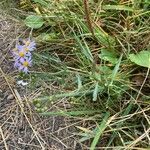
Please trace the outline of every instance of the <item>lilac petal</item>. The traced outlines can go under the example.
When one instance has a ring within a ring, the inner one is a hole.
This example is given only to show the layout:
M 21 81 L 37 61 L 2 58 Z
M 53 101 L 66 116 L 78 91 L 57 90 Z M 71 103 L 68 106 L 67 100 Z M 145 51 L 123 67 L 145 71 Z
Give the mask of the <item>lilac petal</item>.
M 14 60 L 16 61 L 20 61 L 20 58 L 22 58 L 18 56 L 14 56 Z
M 18 54 L 19 53 L 14 51 L 12 52 L 13 56 L 17 56 Z
M 27 51 L 26 56 L 31 56 L 31 54 L 32 53 L 28 52 Z
M 20 60 L 15 60 L 14 65 L 14 67 L 19 69 L 20 68 L 21 70 L 20 66 L 21 68 L 21 65 L 19 61 Z
M 30 61 L 31 62 L 27 62 L 29 63 L 29 67 L 33 66 L 32 65 L 32 62 Z
M 24 68 L 21 64 L 18 69 L 21 71 L 22 69 L 23 71 L 23 67 Z
M 18 64 L 18 68 L 23 65 L 19 63 Z
M 28 68 L 26 67 L 24 67 L 23 72 L 27 73 L 28 72 Z
M 34 50 L 36 47 L 35 48 L 36 44 L 34 41 L 30 43 L 29 48 L 32 50 Z
M 22 63 L 25 61 L 25 58 L 22 57 L 18 60 Z
M 21 45 L 16 45 L 16 46 L 18 50 L 18 51 L 22 51 L 24 47 Z
M 28 59 L 28 62 L 30 62 L 32 61 L 32 57 L 28 57 L 27 61 Z
M 27 46 L 30 51 L 33 51 L 36 47 L 36 43 L 34 41 L 30 41 L 30 44 Z
M 15 69 L 17 67 L 19 67 L 20 63 L 17 61 L 15 61 L 14 65 Z

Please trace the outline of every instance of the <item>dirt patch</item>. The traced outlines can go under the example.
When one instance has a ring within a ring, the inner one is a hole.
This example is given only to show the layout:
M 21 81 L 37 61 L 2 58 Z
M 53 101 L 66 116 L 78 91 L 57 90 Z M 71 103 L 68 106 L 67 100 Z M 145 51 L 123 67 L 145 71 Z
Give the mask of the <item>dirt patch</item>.
M 1 11 L 0 20 L 0 150 L 6 149 L 15 150 L 56 150 L 71 149 L 69 150 L 77 149 L 76 144 L 76 140 L 73 135 L 74 129 L 73 124 L 70 124 L 70 120 L 64 117 L 42 117 L 34 111 L 34 109 L 31 103 L 32 99 L 39 94 L 40 90 L 34 91 L 30 91 L 26 88 L 17 85 L 15 80 L 18 72 L 14 69 L 13 65 L 13 61 L 11 55 L 11 49 L 14 47 L 16 39 L 18 38 L 18 35 L 25 34 L 25 30 L 22 26 L 18 21 L 2 12 Z M 83 149 L 77 145 L 79 150 Z

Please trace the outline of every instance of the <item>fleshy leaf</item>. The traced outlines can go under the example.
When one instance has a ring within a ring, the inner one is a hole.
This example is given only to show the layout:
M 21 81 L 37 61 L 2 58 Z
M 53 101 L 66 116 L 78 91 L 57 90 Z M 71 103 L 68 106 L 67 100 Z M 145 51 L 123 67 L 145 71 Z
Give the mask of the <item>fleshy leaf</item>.
M 37 29 L 41 27 L 42 27 L 42 26 L 44 23 L 43 19 L 39 16 L 31 15 L 29 16 L 25 19 L 25 22 L 26 26 L 30 27 L 31 28 Z
M 40 4 L 44 6 L 47 6 L 48 4 L 46 1 L 42 0 L 32 0 L 35 2 Z
M 101 58 L 103 60 L 111 62 L 112 64 L 116 64 L 118 60 L 116 55 L 114 55 L 116 54 L 106 49 L 102 49 L 101 51 L 101 55 L 100 53 L 99 58 Z
M 141 66 L 145 67 L 150 68 L 150 51 L 142 51 L 137 54 L 131 54 L 129 55 L 129 59 L 136 64 L 140 66 Z

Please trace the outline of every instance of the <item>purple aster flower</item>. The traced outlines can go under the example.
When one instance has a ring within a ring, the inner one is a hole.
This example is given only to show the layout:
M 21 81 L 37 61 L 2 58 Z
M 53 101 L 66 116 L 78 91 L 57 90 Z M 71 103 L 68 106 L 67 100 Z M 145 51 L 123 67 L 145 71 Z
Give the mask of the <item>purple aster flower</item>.
M 25 72 L 23 73 L 28 73 L 28 67 L 30 67 L 32 62 L 32 58 L 31 51 L 32 51 L 36 48 L 36 44 L 35 41 L 33 41 L 29 38 L 25 40 L 19 39 L 15 47 L 12 51 L 12 53 L 14 57 L 14 67 L 18 69 L 20 71 Z
M 36 48 L 36 44 L 35 41 L 31 41 L 31 39 L 29 37 L 27 40 L 23 40 L 24 48 L 25 46 L 26 51 L 32 51 Z
M 30 52 L 26 52 L 26 49 L 25 51 L 24 46 L 20 45 L 18 45 L 17 48 L 18 50 L 17 51 L 13 51 L 14 59 L 17 60 L 21 59 L 22 58 L 31 57 L 31 53 Z
M 20 62 L 22 63 L 18 63 L 18 69 L 23 72 L 26 73 L 28 73 L 29 69 L 28 71 L 28 67 L 32 65 L 32 61 L 30 57 L 29 59 L 20 59 Z
M 17 68 L 20 66 L 20 62 L 17 58 L 14 63 L 14 67 Z

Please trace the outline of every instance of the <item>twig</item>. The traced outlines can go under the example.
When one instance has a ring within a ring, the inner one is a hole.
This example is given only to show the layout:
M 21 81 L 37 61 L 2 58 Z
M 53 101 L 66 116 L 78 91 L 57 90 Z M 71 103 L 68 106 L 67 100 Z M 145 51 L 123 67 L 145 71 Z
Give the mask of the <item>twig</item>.
M 1 126 L 0 127 L 0 132 L 4 143 L 5 147 L 6 150 L 9 150 L 4 136 Z
M 140 95 L 142 89 L 148 77 L 150 70 L 150 68 L 148 68 L 145 79 L 144 80 L 140 88 L 136 98 L 135 100 L 137 101 Z
M 90 15 L 89 5 L 88 0 L 84 0 L 84 4 L 85 14 L 86 19 L 89 29 L 92 34 L 92 35 L 95 39 L 95 37 L 93 29 L 91 20 Z

